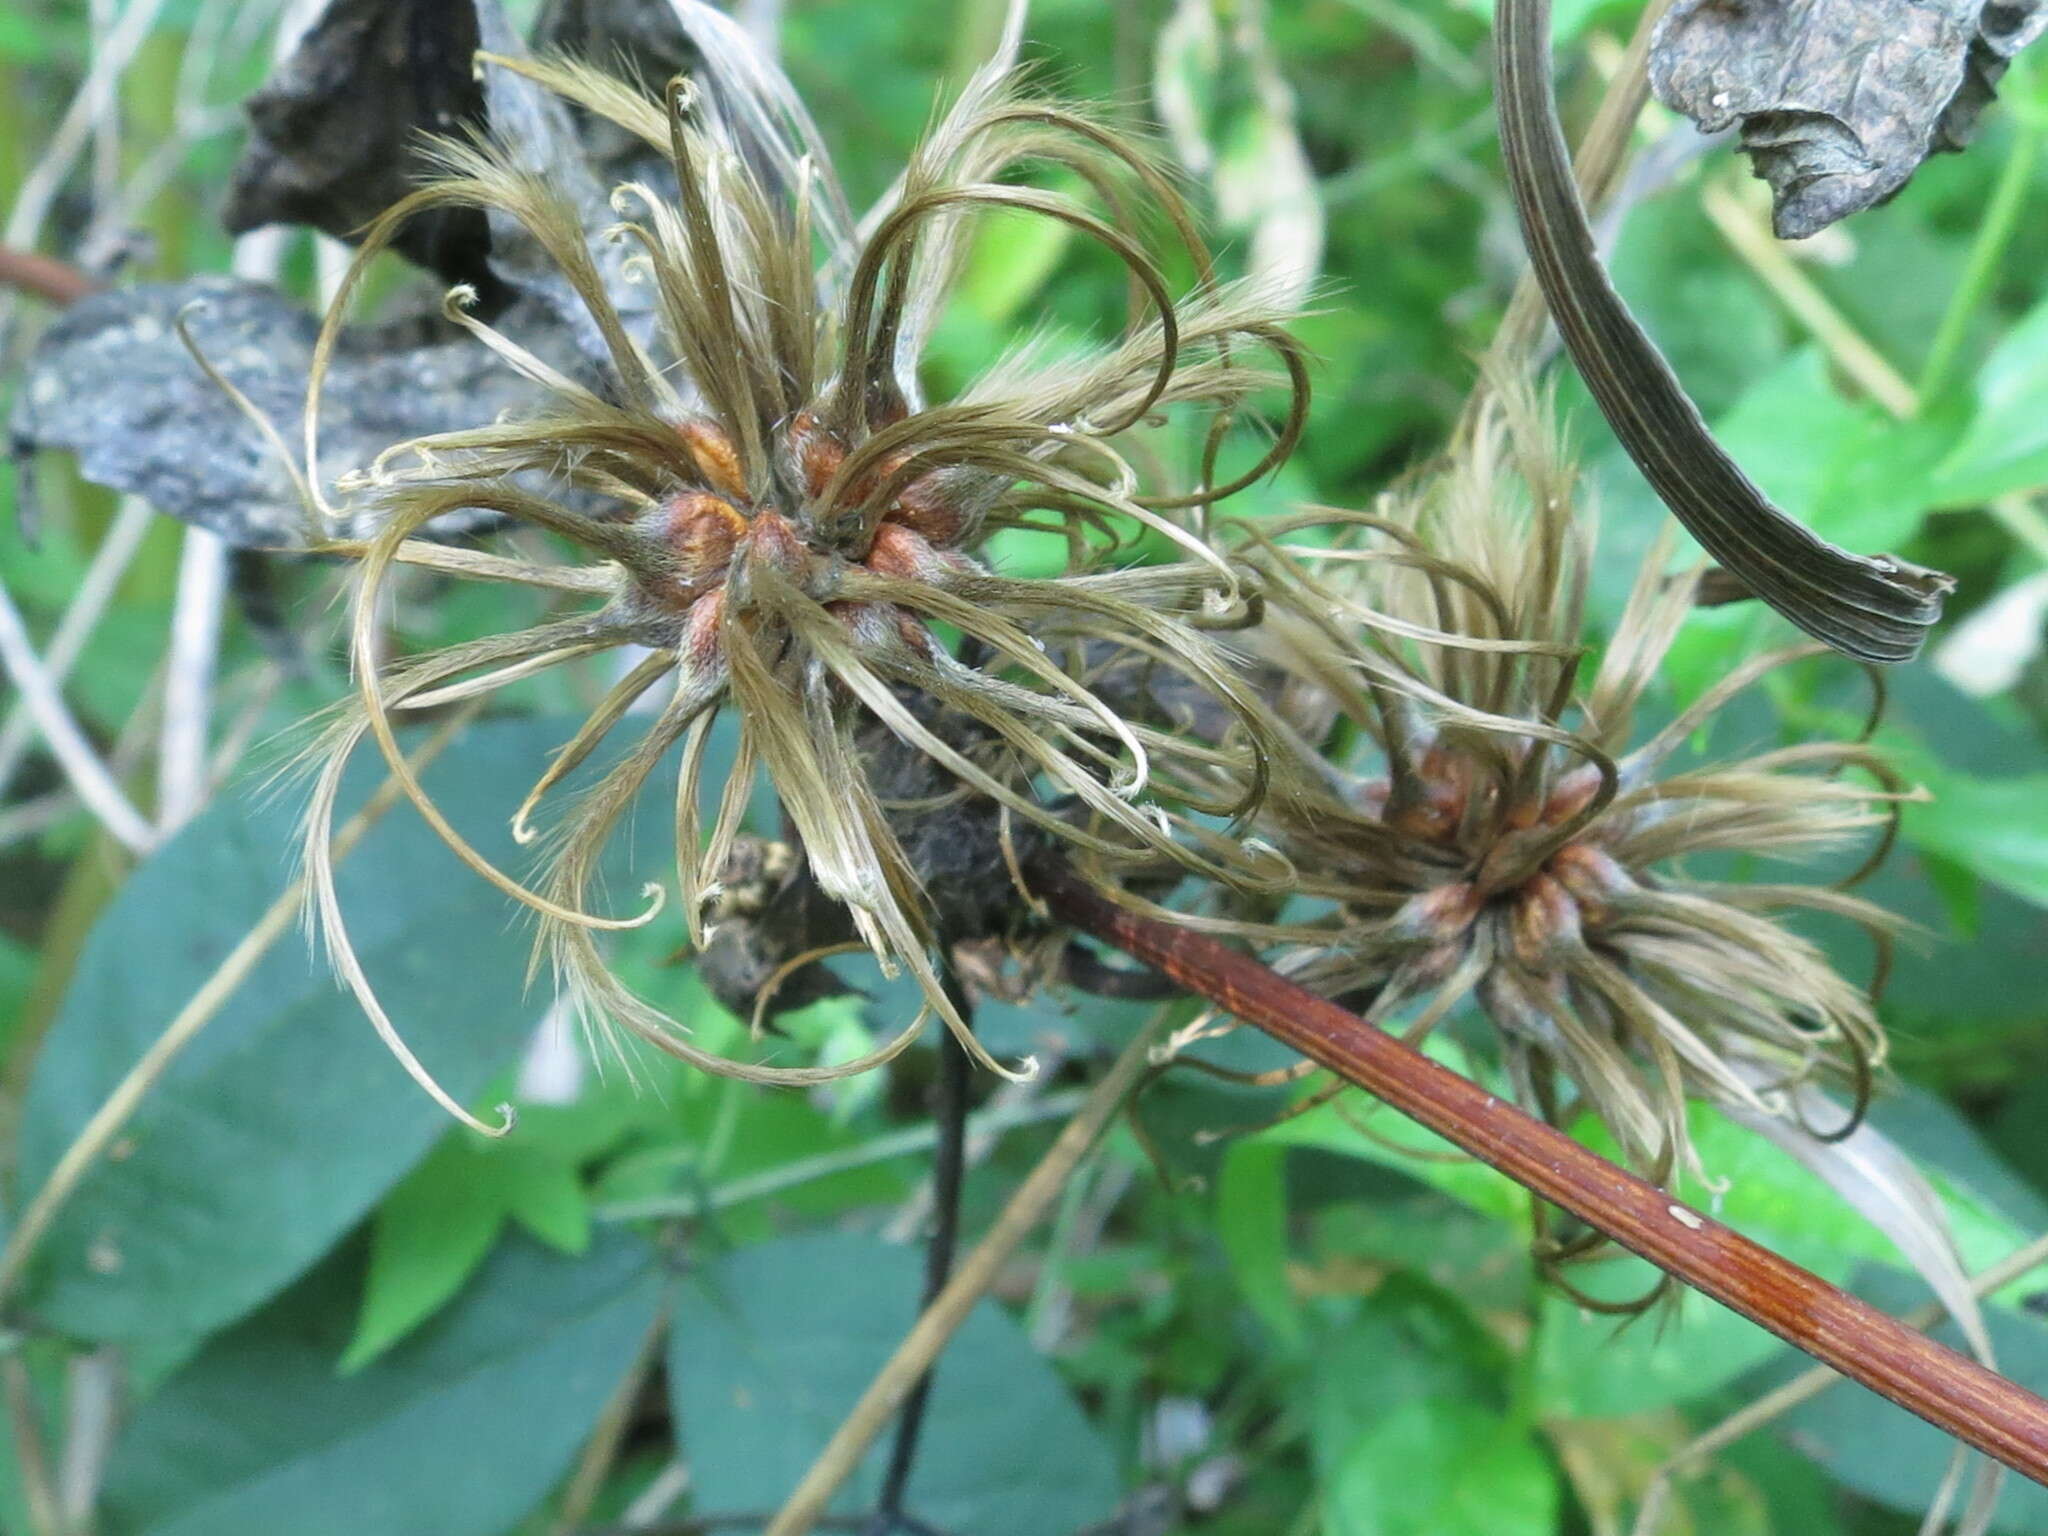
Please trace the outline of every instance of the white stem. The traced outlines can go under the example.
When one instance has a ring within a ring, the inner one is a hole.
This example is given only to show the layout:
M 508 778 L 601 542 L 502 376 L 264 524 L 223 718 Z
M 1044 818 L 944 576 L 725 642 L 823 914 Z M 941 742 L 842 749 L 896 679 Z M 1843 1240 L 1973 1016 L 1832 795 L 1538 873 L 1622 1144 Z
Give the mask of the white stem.
M 146 852 L 155 842 L 155 832 L 116 783 L 68 709 L 54 680 L 37 655 L 23 618 L 4 587 L 0 585 L 0 662 L 14 679 L 26 707 L 74 790 L 112 835 L 136 853 Z
M 55 684 L 64 683 L 105 612 L 155 518 L 155 511 L 137 497 L 123 498 L 117 516 L 111 524 L 50 641 L 44 663 Z M 24 700 L 15 700 L 0 722 L 0 796 L 5 792 L 34 738 L 33 723 Z
M 123 1401 L 123 1364 L 118 1350 L 109 1344 L 76 1356 L 67 1365 L 64 1438 L 57 1478 L 57 1500 L 69 1531 L 88 1531 L 115 1437 Z
M 114 82 L 110 78 L 93 103 L 93 203 L 96 209 L 109 203 L 118 196 L 121 168 L 121 103 Z M 116 0 L 90 0 L 90 25 L 94 54 L 102 52 L 114 29 Z
M 634 1531 L 653 1528 L 661 1523 L 689 1488 L 691 1477 L 688 1466 L 678 1458 L 668 1463 L 622 1513 L 620 1523 L 621 1530 Z
M 779 62 L 781 57 L 780 38 L 784 6 L 783 0 L 739 0 L 734 7 L 735 18 L 766 59 Z
M 223 541 L 205 529 L 193 527 L 185 531 L 171 631 L 158 762 L 158 822 L 165 834 L 184 824 L 202 805 L 207 794 L 212 700 L 227 583 L 228 551 Z
M 101 103 L 111 97 L 117 82 L 147 36 L 165 0 L 134 0 L 96 47 L 90 69 L 43 154 L 24 179 L 4 230 L 5 243 L 26 249 L 36 245 L 46 216 L 102 113 Z

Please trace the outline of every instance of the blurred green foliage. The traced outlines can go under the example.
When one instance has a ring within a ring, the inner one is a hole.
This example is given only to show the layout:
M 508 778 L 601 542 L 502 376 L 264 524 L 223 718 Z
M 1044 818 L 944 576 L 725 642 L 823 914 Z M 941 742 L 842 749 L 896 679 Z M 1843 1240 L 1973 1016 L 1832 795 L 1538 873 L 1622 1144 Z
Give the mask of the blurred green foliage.
M 118 1346 L 135 1399 L 104 1468 L 100 1530 L 114 1536 L 539 1533 L 765 1509 L 801 1471 L 913 1312 L 929 1052 L 876 1079 L 797 1096 L 706 1081 L 652 1062 L 536 1072 L 544 1002 L 523 987 L 525 936 L 414 822 L 394 816 L 342 872 L 365 952 L 432 1068 L 475 1105 L 519 1098 L 525 1123 L 502 1145 L 445 1128 L 298 944 L 283 943 L 157 1091 L 41 1247 L 0 1342 L 48 1448 L 59 1447 L 82 1352 Z M 1119 1128 L 945 1359 L 912 1509 L 946 1532 L 1078 1532 L 1132 1509 L 1131 1530 L 1401 1536 L 1606 1536 L 1623 1531 L 1655 1468 L 1695 1433 L 1798 1367 L 1772 1339 L 1692 1297 L 1667 1319 L 1619 1328 L 1534 1283 L 1520 1194 L 1387 1114 L 1334 1106 L 1212 1146 L 1196 1133 L 1259 1124 L 1288 1094 L 1167 1075 L 1139 1106 L 1167 1175 Z M 1885 1009 L 1898 1067 L 1876 1120 L 1931 1172 L 1972 1265 L 1986 1264 L 2048 1223 L 2042 1088 L 2048 1057 L 2048 673 L 2039 656 L 2048 591 L 2048 185 L 2040 85 L 2019 75 L 1970 154 L 1930 162 L 1899 198 L 1794 252 L 1797 272 L 1842 324 L 1819 335 L 1722 236 L 1710 198 L 1755 217 L 1758 193 L 1723 149 L 1688 156 L 1669 116 L 1651 108 L 1639 142 L 1667 173 L 1632 192 L 1612 258 L 1617 279 L 1734 451 L 1781 504 L 1831 538 L 1957 571 L 1962 585 L 1928 661 L 1892 677 L 1882 739 L 1928 790 L 1873 893 L 1924 926 L 1898 958 Z M 1239 505 L 1250 514 L 1311 497 L 1355 505 L 1441 445 L 1518 269 L 1490 120 L 1486 4 L 1460 0 L 1040 0 L 1030 49 L 1058 90 L 1166 118 L 1239 268 L 1279 242 L 1324 244 L 1307 339 L 1318 356 L 1313 421 L 1298 459 Z M 0 845 L 0 1121 L 7 1129 L 6 1225 L 98 1103 L 288 878 L 292 797 L 263 804 L 247 779 L 136 872 L 76 814 Z M 1941 1475 L 1940 1438 L 1871 1397 L 1837 1389 L 1678 1484 L 1664 1528 L 1675 1536 L 1882 1536 L 1911 1530 Z M 880 193 L 931 112 L 934 81 L 960 78 L 991 39 L 994 7 L 927 0 L 787 0 L 782 42 L 858 205 Z M 952 384 L 1031 332 L 1103 332 L 1120 312 L 1120 276 L 1052 231 L 995 221 L 981 239 L 930 366 Z M 1897 1308 L 1920 1299 L 1889 1243 L 1789 1159 L 1705 1114 L 1696 1130 L 1728 1221 Z M 1000 1050 L 1058 1061 L 1046 1114 L 976 1086 L 1000 1126 L 969 1177 L 967 1227 L 977 1231 L 1045 1146 L 1070 1091 L 1132 1028 L 1132 1008 L 1048 1001 L 987 1011 Z M 178 530 L 157 526 L 80 661 L 72 706 L 102 742 L 148 707 L 175 585 Z M 35 1 L 0 15 L 0 206 L 17 192 L 88 62 L 81 7 Z M 0 578 L 46 637 L 113 515 L 112 498 L 46 464 L 39 546 L 0 508 Z M 237 136 L 226 118 L 135 214 L 142 276 L 223 268 L 230 246 L 212 220 Z M 578 687 L 551 673 L 440 763 L 484 841 Z M 1611 622 L 1659 514 L 1571 378 L 1560 380 L 1603 520 L 1593 620 Z M 1793 673 L 1708 729 L 1724 745 L 1768 743 L 1861 718 L 1865 683 L 1833 662 Z M 168 4 L 121 84 L 132 161 L 171 118 L 201 5 Z M 1583 122 L 1639 10 L 1634 0 L 1557 5 L 1567 115 Z M 1667 708 L 1787 633 L 1753 605 L 1700 613 L 1673 653 Z M 288 571 L 287 598 L 308 621 L 301 666 L 259 716 L 279 730 L 341 686 L 319 571 Z M 845 1056 L 895 1021 L 896 998 L 849 969 L 874 994 L 808 1010 L 780 1050 Z M 689 1010 L 708 1048 L 745 1042 L 662 945 L 621 946 L 632 980 Z M 424 641 L 504 627 L 504 592 L 418 588 L 401 618 Z M 2048 1323 L 2022 1283 L 1992 1309 L 2004 1369 L 2048 1388 Z M 217 38 L 219 102 L 261 78 L 260 36 Z M 16 1455 L 0 1453 L 0 1531 L 34 1532 Z M 2009 1489 L 1999 1529 L 2048 1530 L 2048 1493 Z M 46 248 L 61 251 L 90 208 L 82 185 L 57 200 Z M 1226 1040 L 1218 1056 L 1248 1069 L 1284 1060 L 1261 1040 Z M 237 626 L 225 642 L 230 679 L 260 666 L 261 646 Z M 1641 1290 L 1641 1266 L 1616 1259 L 1596 1279 L 1604 1295 Z M 28 803 L 60 781 L 32 758 L 8 802 Z M 1853 975 L 1870 966 L 1854 939 L 1825 933 Z M 1259 194 L 1303 174 L 1313 202 Z M 286 274 L 310 293 L 314 263 L 298 248 Z

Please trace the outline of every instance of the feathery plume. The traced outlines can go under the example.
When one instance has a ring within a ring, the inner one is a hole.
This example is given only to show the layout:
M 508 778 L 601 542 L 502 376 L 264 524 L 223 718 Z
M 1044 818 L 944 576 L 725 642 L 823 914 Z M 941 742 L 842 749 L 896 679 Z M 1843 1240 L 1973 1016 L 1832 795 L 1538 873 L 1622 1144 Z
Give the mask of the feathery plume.
M 698 945 L 758 764 L 776 788 L 820 888 L 842 904 L 883 966 L 906 968 L 935 1012 L 992 1068 L 941 987 L 931 951 L 938 928 L 852 745 L 856 723 L 870 715 L 1012 816 L 1107 860 L 1166 856 L 1209 876 L 1256 881 L 1271 864 L 1229 837 L 1175 835 L 1195 818 L 1247 819 L 1283 746 L 1282 731 L 1214 634 L 1248 611 L 1238 572 L 1186 526 L 1280 461 L 1299 430 L 1307 383 L 1283 310 L 1253 287 L 1217 282 L 1184 200 L 1143 147 L 1080 112 L 1025 94 L 1003 62 L 982 69 L 914 153 L 894 193 L 854 231 L 821 154 L 790 137 L 785 113 L 743 112 L 678 79 L 658 98 L 575 60 L 482 57 L 644 140 L 674 180 L 615 189 L 616 226 L 591 239 L 569 189 L 489 138 L 437 144 L 438 175 L 371 226 L 322 332 L 308 404 L 305 482 L 318 501 L 318 379 L 365 269 L 409 218 L 432 207 L 478 207 L 543 253 L 604 346 L 602 383 L 579 382 L 472 313 L 473 295 L 451 292 L 446 315 L 549 395 L 537 412 L 398 444 L 342 484 L 353 516 L 374 508 L 380 531 L 358 545 L 351 636 L 357 693 L 324 736 L 306 839 L 317 913 L 340 972 L 415 1076 L 448 1103 L 405 1049 L 353 956 L 331 878 L 327 831 L 344 762 L 367 737 L 455 853 L 539 917 L 540 949 L 592 1029 L 623 1029 L 701 1067 L 763 1081 L 809 1083 L 879 1064 L 906 1046 L 927 1015 L 862 1060 L 831 1068 L 775 1068 L 722 1061 L 690 1045 L 679 1022 L 619 982 L 597 935 L 651 920 L 663 887 L 638 916 L 600 917 L 585 909 L 601 857 L 622 817 L 668 754 L 680 749 L 674 831 L 682 921 Z M 665 694 L 644 734 L 571 803 L 546 839 L 544 873 L 532 886 L 493 865 L 460 837 L 403 766 L 392 713 L 481 696 L 547 667 L 627 646 L 646 650 L 545 768 L 513 821 L 526 843 L 547 795 L 584 765 L 644 695 Z M 979 216 L 995 209 L 1058 221 L 1111 253 L 1130 272 L 1134 312 L 1121 338 L 1075 357 L 1019 347 L 945 402 L 925 398 L 918 363 Z M 460 577 L 557 591 L 579 610 L 525 630 L 379 664 L 373 626 L 394 567 L 411 561 Z M 1226 417 L 1278 381 L 1294 391 L 1286 423 L 1261 461 L 1219 485 L 1215 429 L 1192 490 L 1148 497 L 1121 440 L 1171 407 L 1196 406 Z M 1090 684 L 1108 654 L 1141 656 L 1223 702 L 1233 723 L 1225 740 L 1209 742 L 1122 718 Z M 415 535 L 451 509 L 482 509 L 547 535 L 577 558 L 546 564 L 423 543 Z M 976 552 L 1004 528 L 1058 539 L 1070 569 L 1056 579 L 1005 578 Z M 708 731 L 726 707 L 738 718 L 738 761 L 724 786 L 703 784 Z M 1179 564 L 1114 568 L 1120 533 L 1139 528 L 1179 549 Z M 921 695 L 974 727 L 971 745 L 932 728 L 905 695 Z M 1085 194 L 1039 189 L 1019 173 L 1050 166 Z M 606 241 L 631 252 L 616 274 L 641 287 L 624 302 Z M 1193 291 L 1177 297 L 1166 274 L 1176 262 L 1194 271 Z
M 1693 604 L 1697 574 L 1664 575 L 1669 539 L 1653 550 L 1596 667 L 1582 638 L 1588 533 L 1573 511 L 1573 476 L 1538 400 L 1510 386 L 1437 470 L 1418 476 L 1366 513 L 1318 509 L 1241 528 L 1251 562 L 1265 575 L 1270 622 L 1296 684 L 1321 700 L 1337 752 L 1313 792 L 1269 800 L 1258 823 L 1302 871 L 1297 890 L 1331 904 L 1328 917 L 1250 930 L 1286 947 L 1283 969 L 1419 1039 L 1471 999 L 1497 1027 L 1506 1073 L 1523 1105 L 1562 1124 L 1587 1107 L 1601 1115 L 1632 1162 L 1660 1183 L 1699 1169 L 1686 1137 L 1686 1101 L 1700 1095 L 1754 1116 L 1796 1120 L 1816 1078 L 1848 1085 L 1858 1118 L 1885 1045 L 1867 992 L 1836 974 L 1818 947 L 1779 921 L 1801 910 L 1848 919 L 1885 939 L 1886 915 L 1846 890 L 1883 855 L 1901 788 L 1865 741 L 1814 742 L 1696 766 L 1677 761 L 1694 734 L 1747 687 L 1824 647 L 1805 643 L 1750 659 L 1646 736 L 1634 727 L 1659 665 Z M 1773 862 L 1808 858 L 1861 839 L 1877 843 L 1864 869 L 1835 884 L 1711 879 L 1688 866 L 1699 856 L 1737 854 Z

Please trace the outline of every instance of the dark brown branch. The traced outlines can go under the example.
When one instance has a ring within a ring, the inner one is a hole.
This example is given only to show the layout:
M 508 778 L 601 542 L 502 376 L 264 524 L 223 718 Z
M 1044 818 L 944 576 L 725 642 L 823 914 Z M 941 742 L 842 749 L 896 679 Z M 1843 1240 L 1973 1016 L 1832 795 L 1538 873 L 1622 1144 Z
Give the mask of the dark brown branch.
M 1303 1053 L 1704 1294 L 1747 1317 L 1801 1350 L 2036 1482 L 2048 1483 L 2048 1402 L 1736 1233 L 1348 1012 L 1280 977 L 1260 962 L 1209 937 L 1125 911 L 1063 864 L 1037 867 L 1032 885 L 1062 919 L 1171 976 L 1182 985 Z
M 0 245 L 0 286 L 12 286 L 58 306 L 68 306 L 98 291 L 100 285 L 84 272 L 60 260 L 37 253 Z

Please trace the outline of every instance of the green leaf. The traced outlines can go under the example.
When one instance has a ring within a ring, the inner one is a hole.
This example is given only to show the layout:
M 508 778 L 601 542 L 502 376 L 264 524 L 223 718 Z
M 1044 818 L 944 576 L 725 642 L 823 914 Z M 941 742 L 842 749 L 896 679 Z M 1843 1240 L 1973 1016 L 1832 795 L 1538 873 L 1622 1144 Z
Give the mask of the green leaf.
M 1335 1478 L 1354 1445 L 1406 1401 L 1460 1399 L 1492 1409 L 1504 1407 L 1511 1364 L 1506 1352 L 1453 1290 L 1437 1286 L 1413 1271 L 1400 1271 L 1360 1303 L 1354 1315 L 1324 1321 L 1311 1349 L 1315 1367 L 1308 1380 L 1310 1429 L 1316 1457 L 1327 1478 Z
M 1723 1117 L 1713 1106 L 1692 1104 L 1687 1118 L 1693 1143 L 1708 1174 L 1726 1188 L 1717 1192 L 1690 1189 L 1683 1192 L 1729 1225 L 1760 1242 L 1792 1254 L 1808 1266 L 1830 1271 L 1841 1261 L 1866 1260 L 1903 1270 L 1907 1263 L 1890 1239 L 1820 1178 L 1766 1138 Z M 1966 1268 L 1981 1267 L 2002 1258 L 2031 1235 L 1976 1194 L 1961 1187 L 1938 1167 L 1922 1165 L 1920 1169 L 1938 1194 Z M 1616 1150 L 1597 1127 L 1585 1138 L 1610 1157 Z
M 1719 1219 L 1754 1239 L 1795 1253 L 1803 1263 L 1832 1272 L 1854 1259 L 1901 1267 L 1905 1261 L 1890 1241 L 1819 1178 L 1765 1138 L 1730 1121 L 1706 1104 L 1694 1104 L 1689 1111 L 1690 1135 L 1704 1168 L 1723 1188 L 1717 1192 L 1689 1191 L 1687 1197 L 1709 1204 Z M 1370 1137 L 1350 1122 L 1372 1107 L 1363 1101 L 1346 1120 L 1330 1104 L 1261 1132 L 1261 1141 L 1319 1148 L 1394 1168 L 1519 1231 L 1527 1227 L 1528 1196 L 1513 1182 L 1476 1160 L 1436 1161 L 1403 1154 L 1456 1152 L 1448 1143 L 1388 1110 L 1376 1112 Z M 1982 1198 L 1934 1169 L 1924 1169 L 1942 1198 L 1960 1250 L 1971 1267 L 1993 1262 L 2026 1240 L 2026 1230 Z M 1606 1128 L 1588 1117 L 1573 1128 L 1582 1141 L 1613 1161 L 1621 1156 Z M 1432 1042 L 1431 1051 L 1457 1070 L 1470 1070 L 1456 1047 Z
M 1901 423 L 1870 402 L 1848 400 L 1836 391 L 1822 353 L 1810 345 L 1796 352 L 1758 379 L 1718 422 L 1724 446 L 1783 509 L 1824 536 L 1856 549 L 1891 549 L 1908 540 L 1938 496 L 1931 482 L 1932 468 L 1955 434 L 1940 420 Z
M 219 1337 L 140 1409 L 116 1450 L 106 1492 L 107 1529 L 131 1536 L 495 1536 L 527 1513 L 564 1471 L 638 1353 L 658 1311 L 662 1286 L 652 1250 L 621 1235 L 570 1261 L 522 1240 L 503 1246 L 453 1307 L 378 1363 L 350 1377 L 335 1374 L 356 1278 L 349 1262 L 328 1262 L 261 1313 Z
M 1949 504 L 1986 500 L 2048 484 L 2048 413 L 2041 406 L 2048 393 L 2048 299 L 2043 300 L 2008 331 L 1991 353 L 1977 377 L 1977 407 L 1963 438 L 1939 465 L 1937 484 Z
M 443 1306 L 482 1261 L 510 1218 L 537 1239 L 568 1255 L 583 1252 L 591 1236 L 591 1203 L 579 1171 L 582 1164 L 630 1129 L 609 1096 L 600 1091 L 571 1106 L 537 1106 L 522 1111 L 519 1131 L 505 1141 L 493 1141 L 457 1127 L 385 1198 L 373 1222 L 370 1259 L 357 1331 L 343 1357 L 342 1370 L 358 1370 Z
M 45 1323 L 88 1338 L 128 1340 L 207 1332 L 237 1317 L 290 1281 L 349 1229 L 443 1132 L 448 1119 L 411 1083 L 303 942 L 287 934 L 170 1069 L 135 1114 L 109 1156 L 89 1173 L 42 1243 L 23 1300 Z M 35 1189 L 89 1116 L 285 885 L 294 859 L 296 805 L 232 790 L 134 874 L 95 927 L 30 1083 L 21 1136 L 21 1188 Z M 391 812 L 339 868 L 340 895 L 366 966 L 413 1046 L 459 1100 L 477 1097 L 530 1037 L 541 1007 L 522 982 L 529 941 L 502 897 L 463 867 L 406 808 Z M 567 730 L 559 721 L 512 720 L 475 725 L 428 770 L 425 784 L 485 855 L 519 867 L 503 818 Z M 359 801 L 379 775 L 366 761 L 347 800 Z
M 586 1250 L 592 1236 L 591 1204 L 583 1182 L 572 1167 L 534 1162 L 527 1166 L 521 1177 L 507 1186 L 507 1211 L 534 1237 L 563 1253 L 576 1254 Z
M 45 30 L 28 16 L 11 10 L 0 13 L 0 58 L 22 64 L 37 64 L 48 60 L 52 51 Z
M 372 1227 L 369 1264 L 357 1330 L 339 1364 L 344 1373 L 360 1369 L 448 1301 L 487 1256 L 504 1222 L 506 1205 L 497 1188 L 470 1177 L 480 1162 L 462 1142 L 450 1136 L 405 1178 L 380 1205 Z
M 1904 827 L 1909 838 L 1971 870 L 1975 874 L 2039 906 L 2048 906 L 2048 773 L 2001 779 L 1981 779 L 1958 774 L 1942 774 L 1933 787 L 1933 800 L 1905 806 Z
M 785 1497 L 915 1318 L 922 1270 L 917 1252 L 856 1234 L 832 1233 L 783 1239 L 740 1250 L 699 1270 L 671 1328 L 668 1375 L 682 1446 L 693 1470 L 693 1509 L 708 1515 L 773 1508 Z M 937 1529 L 987 1536 L 1035 1536 L 1079 1529 L 1108 1517 L 1120 1495 L 1113 1458 L 1048 1361 L 1034 1351 L 1020 1328 L 993 1303 L 977 1307 L 939 1362 L 920 1455 L 908 1489 L 909 1513 Z M 833 1507 L 852 1512 L 871 1507 L 887 1448 L 883 1445 L 865 1462 Z
M 1256 1139 L 1236 1142 L 1223 1159 L 1217 1187 L 1215 1229 L 1248 1304 L 1280 1341 L 1292 1351 L 1305 1339 L 1300 1309 L 1288 1279 L 1288 1208 L 1284 1146 Z
M 1613 1418 L 1698 1401 L 1788 1348 L 1761 1327 L 1689 1290 L 1680 1292 L 1671 1312 L 1627 1323 L 1591 1312 L 1552 1290 L 1542 1296 L 1531 1363 L 1543 1414 L 1573 1418 Z M 1657 1277 L 1654 1267 L 1619 1255 L 1598 1267 L 1600 1293 L 1618 1298 L 1644 1295 Z M 1836 1283 L 1846 1278 L 1850 1263 L 1810 1251 L 1789 1255 Z M 1594 1290 L 1587 1273 L 1575 1273 L 1573 1282 Z
M 1560 1506 L 1559 1490 L 1551 1465 L 1528 1434 L 1468 1400 L 1425 1397 L 1401 1403 L 1359 1437 L 1341 1461 L 1326 1496 L 1324 1529 L 1331 1536 L 1553 1536 Z
M 1359 1094 L 1341 1108 L 1335 1102 L 1285 1121 L 1259 1134 L 1261 1140 L 1287 1145 L 1309 1147 L 1365 1160 L 1400 1171 L 1480 1212 L 1520 1229 L 1528 1226 L 1527 1200 L 1520 1187 L 1492 1168 L 1464 1156 L 1442 1138 Z M 1469 1076 L 1472 1067 L 1463 1050 L 1439 1036 L 1429 1042 L 1426 1053 Z
M 13 1034 L 36 972 L 37 958 L 34 951 L 9 935 L 0 932 L 0 1049 L 4 1049 Z
M 995 327 L 1011 323 L 1021 308 L 1044 286 L 1071 242 L 1073 231 L 1066 224 L 1018 209 L 994 209 L 976 229 L 957 297 L 979 319 Z

